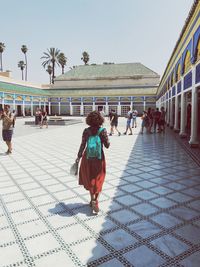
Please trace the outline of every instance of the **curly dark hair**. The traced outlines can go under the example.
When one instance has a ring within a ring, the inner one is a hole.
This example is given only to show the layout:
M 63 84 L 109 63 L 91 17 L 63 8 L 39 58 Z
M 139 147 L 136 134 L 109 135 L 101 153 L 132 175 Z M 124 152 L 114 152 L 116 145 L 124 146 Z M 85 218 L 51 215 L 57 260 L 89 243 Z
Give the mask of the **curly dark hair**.
M 102 125 L 104 123 L 104 119 L 98 111 L 92 111 L 94 112 L 90 112 L 86 118 L 86 122 L 89 126 L 93 127 L 97 127 Z

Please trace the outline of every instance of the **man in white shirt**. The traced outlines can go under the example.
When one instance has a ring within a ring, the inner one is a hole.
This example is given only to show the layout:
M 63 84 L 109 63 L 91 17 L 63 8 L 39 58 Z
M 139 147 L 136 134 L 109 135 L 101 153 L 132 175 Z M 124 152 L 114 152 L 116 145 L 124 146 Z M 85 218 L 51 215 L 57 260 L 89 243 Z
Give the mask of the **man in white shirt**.
M 128 112 L 126 118 L 127 116 L 127 120 L 126 131 L 125 130 L 124 135 L 126 135 L 129 129 L 130 132 L 129 135 L 132 135 L 131 123 L 132 117 L 132 112 L 130 107 L 129 106 Z
M 137 110 L 133 110 L 132 115 L 132 128 L 136 127 L 135 128 L 137 127 L 137 119 L 138 111 Z

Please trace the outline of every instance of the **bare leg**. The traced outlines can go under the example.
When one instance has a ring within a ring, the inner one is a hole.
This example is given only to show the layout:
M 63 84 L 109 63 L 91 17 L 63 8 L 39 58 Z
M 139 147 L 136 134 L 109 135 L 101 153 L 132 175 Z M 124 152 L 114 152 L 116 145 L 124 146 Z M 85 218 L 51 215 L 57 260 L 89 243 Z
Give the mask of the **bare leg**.
M 130 125 L 128 128 L 130 131 L 130 135 L 132 135 L 132 130 Z
M 6 141 L 6 143 L 8 147 L 8 151 L 6 152 L 11 153 L 12 151 L 12 145 L 11 141 Z

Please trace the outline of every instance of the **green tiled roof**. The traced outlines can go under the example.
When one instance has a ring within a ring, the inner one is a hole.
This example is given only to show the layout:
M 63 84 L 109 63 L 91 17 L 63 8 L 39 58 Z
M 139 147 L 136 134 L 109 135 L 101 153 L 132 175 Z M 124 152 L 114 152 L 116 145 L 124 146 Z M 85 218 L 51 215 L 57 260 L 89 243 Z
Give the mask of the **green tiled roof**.
M 52 97 L 77 96 L 81 97 L 82 96 L 118 96 L 137 95 L 156 95 L 157 89 L 157 87 L 151 87 L 147 88 L 114 88 L 116 89 L 108 88 L 101 88 L 96 89 L 78 88 L 74 90 L 75 89 L 58 89 L 52 90 L 54 89 L 48 90 L 46 91 L 48 91 L 48 95 L 51 95 Z
M 55 80 L 60 81 L 64 80 L 77 79 L 93 79 L 104 78 L 125 77 L 129 77 L 139 75 L 144 76 L 148 76 L 159 77 L 159 75 L 150 69 L 144 66 L 143 64 L 139 63 L 124 63 L 120 64 L 114 64 L 92 65 L 86 65 L 78 66 L 62 75 L 58 76 Z
M 26 86 L 10 83 L 0 81 L 0 91 L 12 93 L 24 94 L 33 95 L 39 95 L 48 96 L 49 92 L 46 91 L 42 89 Z

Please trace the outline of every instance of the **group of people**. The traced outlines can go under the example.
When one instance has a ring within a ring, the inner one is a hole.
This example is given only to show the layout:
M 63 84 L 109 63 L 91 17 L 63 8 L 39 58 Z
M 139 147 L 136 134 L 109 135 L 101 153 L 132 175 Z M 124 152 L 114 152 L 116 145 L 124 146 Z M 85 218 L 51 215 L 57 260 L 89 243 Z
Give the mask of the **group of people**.
M 143 135 L 144 129 L 145 128 L 146 128 L 146 132 L 152 134 L 150 133 L 154 133 L 159 132 L 157 133 L 165 132 L 165 121 L 166 113 L 164 107 L 163 108 L 162 106 L 160 111 L 159 108 L 155 108 L 157 109 L 155 110 L 151 108 L 148 108 L 148 110 L 143 112 L 142 118 L 141 116 L 142 122 L 141 132 Z
M 48 115 L 46 110 L 44 109 L 36 108 L 35 117 L 35 125 L 39 125 L 41 129 L 42 127 L 43 129 L 43 127 L 45 124 L 47 129 L 48 128 L 48 124 L 47 115 Z
M 137 117 L 138 113 L 136 109 L 131 110 L 131 108 L 128 108 L 128 111 L 126 117 L 127 118 L 126 129 L 124 133 L 124 135 L 126 135 L 129 129 L 130 132 L 129 135 L 132 135 L 132 128 L 136 128 L 137 126 Z M 120 137 L 121 134 L 117 127 L 118 127 L 118 116 L 117 112 L 113 109 L 111 109 L 111 112 L 109 113 L 110 127 L 111 125 L 110 134 L 108 135 L 112 136 L 114 133 L 114 129 L 115 129 Z

